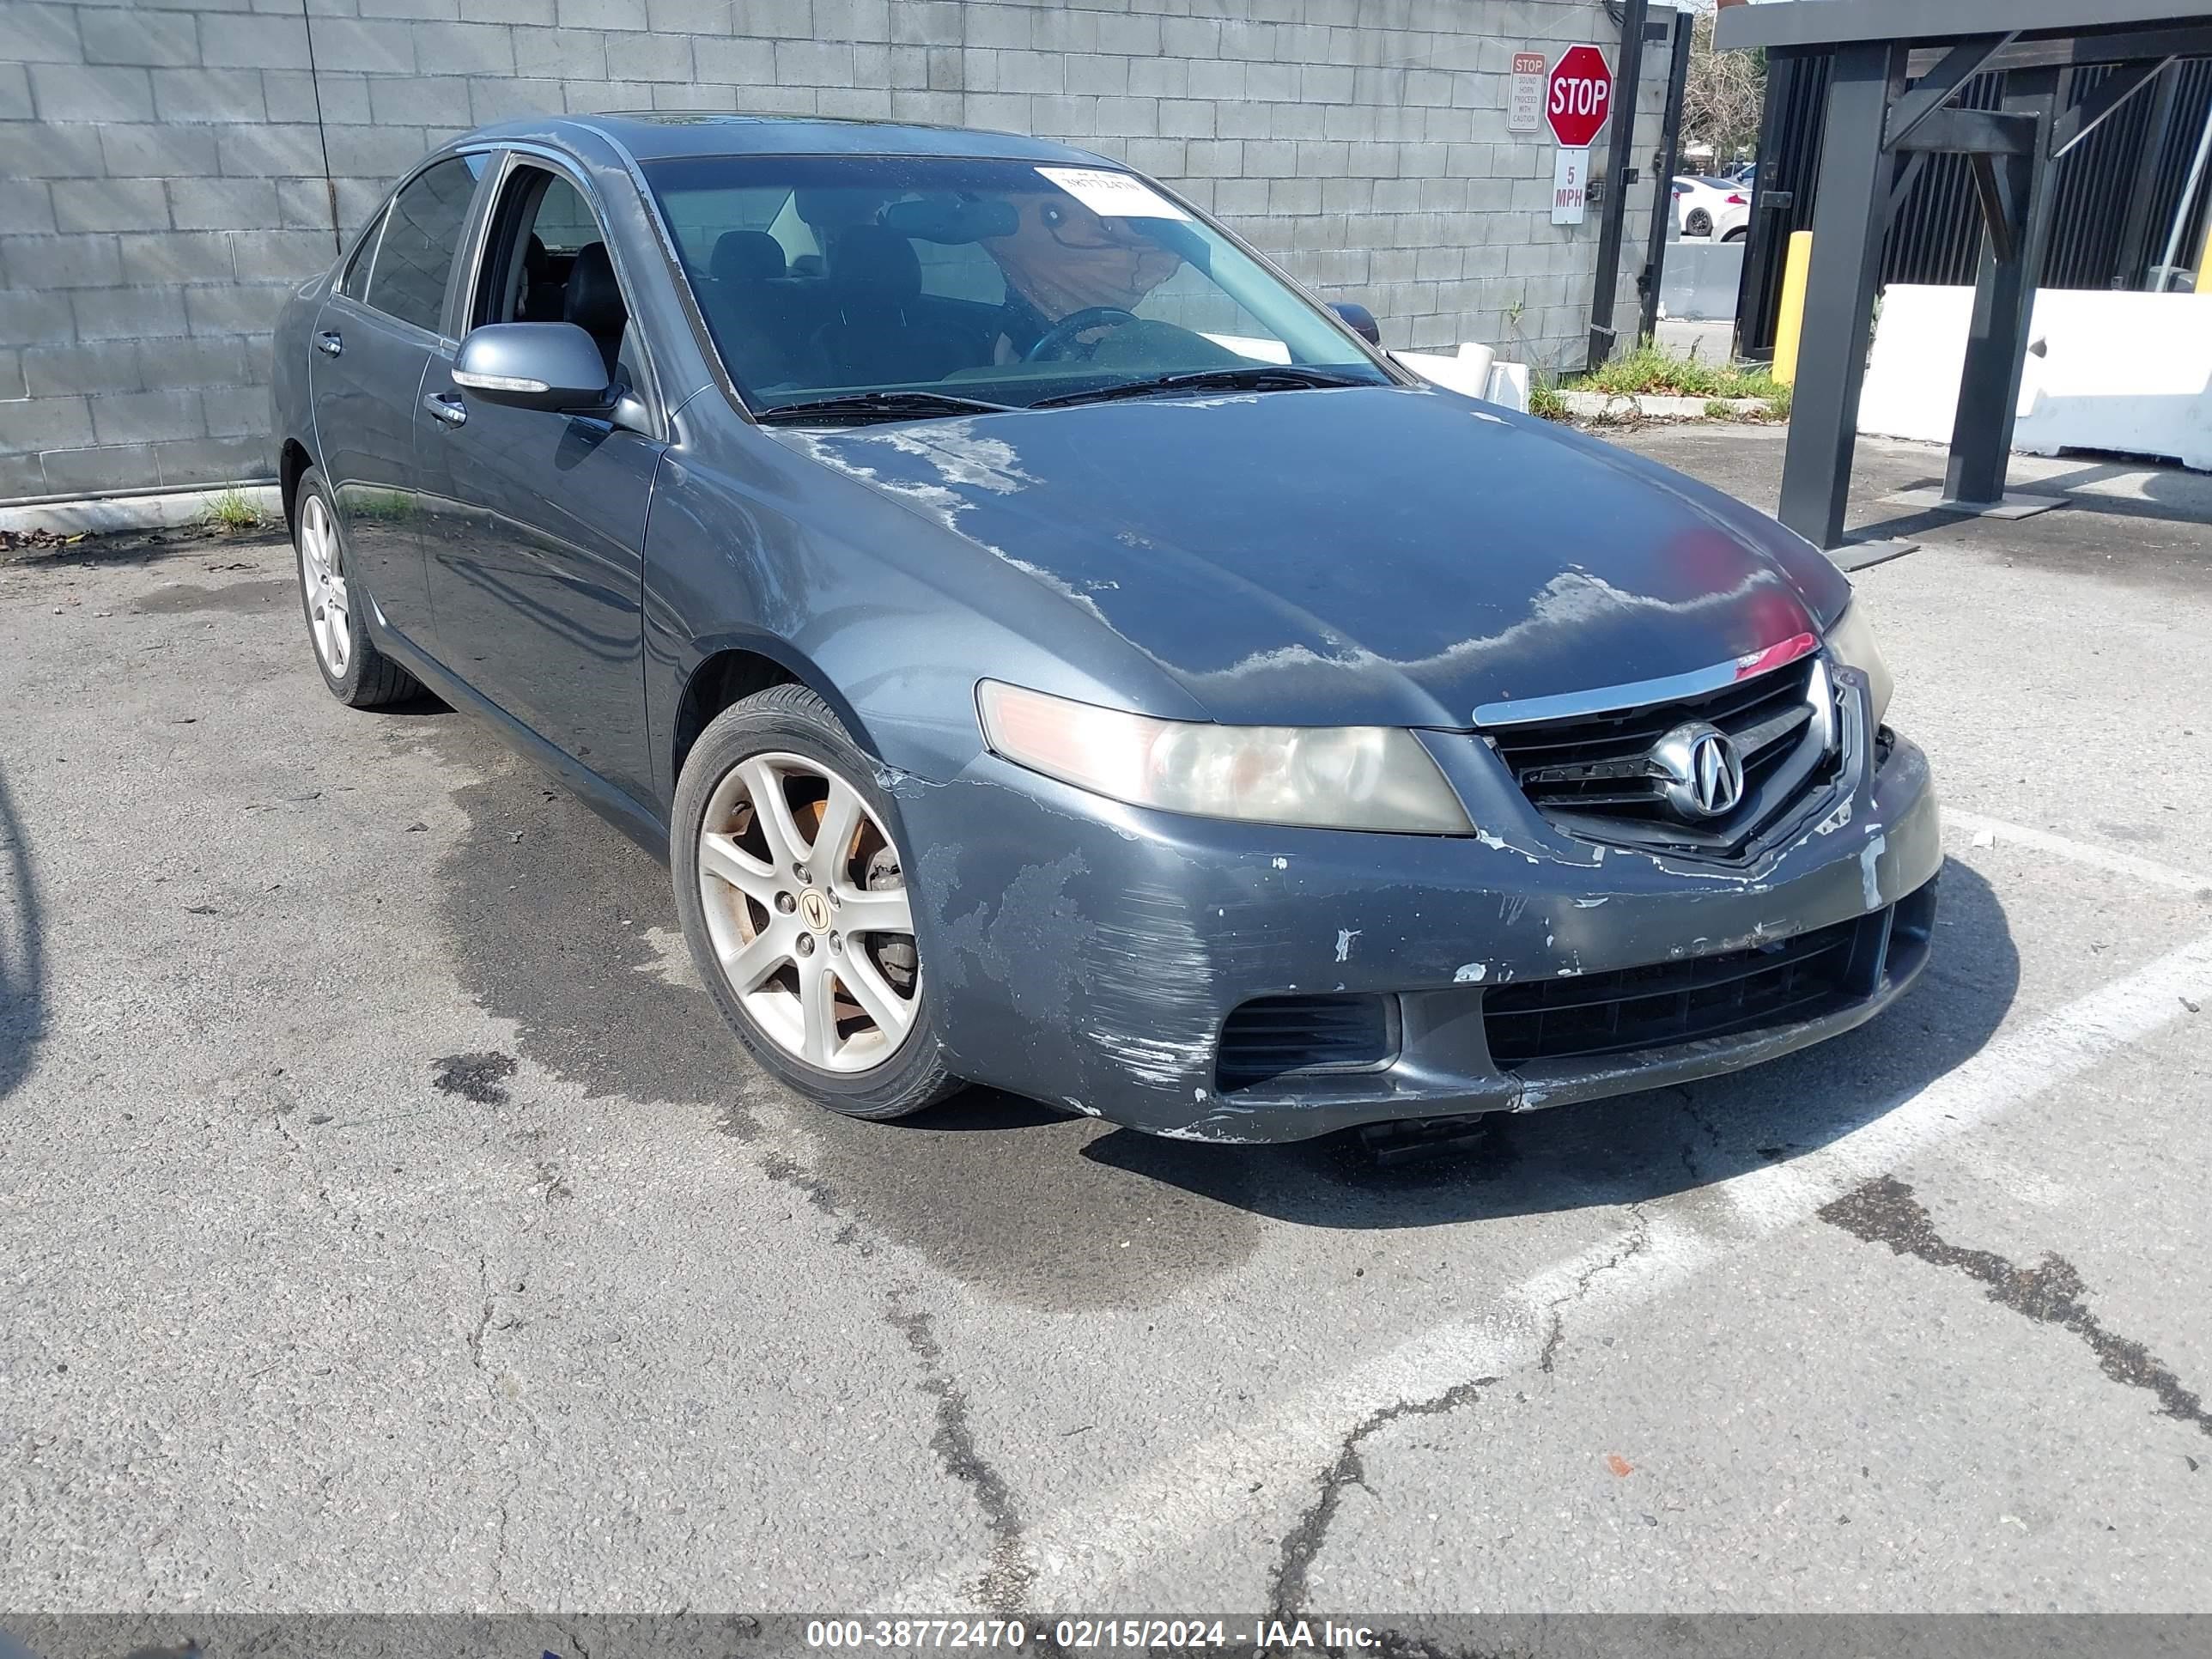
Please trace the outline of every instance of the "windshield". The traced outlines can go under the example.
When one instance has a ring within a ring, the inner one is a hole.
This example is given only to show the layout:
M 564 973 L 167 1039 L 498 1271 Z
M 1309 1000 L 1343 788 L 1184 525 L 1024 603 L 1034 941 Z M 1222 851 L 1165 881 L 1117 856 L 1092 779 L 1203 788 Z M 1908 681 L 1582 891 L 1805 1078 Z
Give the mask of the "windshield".
M 908 419 L 933 412 L 915 393 L 1015 407 L 1182 374 L 1293 365 L 1332 372 L 1305 380 L 1389 383 L 1348 331 L 1204 222 L 1131 173 L 965 157 L 744 156 L 681 159 L 647 164 L 645 169 L 726 369 L 756 413 L 867 398 Z M 1297 376 L 1276 374 L 1262 388 L 1295 386 Z

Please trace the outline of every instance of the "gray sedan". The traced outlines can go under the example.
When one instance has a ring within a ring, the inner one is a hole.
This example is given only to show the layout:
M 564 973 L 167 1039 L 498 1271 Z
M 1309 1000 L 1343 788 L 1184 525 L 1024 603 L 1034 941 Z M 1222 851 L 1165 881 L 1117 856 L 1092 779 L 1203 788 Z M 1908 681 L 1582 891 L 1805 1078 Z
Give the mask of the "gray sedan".
M 860 124 L 641 116 L 523 121 L 477 131 L 425 160 L 326 274 L 296 292 L 276 332 L 275 409 L 310 647 L 332 695 L 371 708 L 430 690 L 489 722 L 666 861 L 696 967 L 740 1042 L 767 1069 L 840 1112 L 890 1119 L 975 1081 L 1173 1136 L 1249 1142 L 1571 1102 L 1740 1067 L 1858 1025 L 1904 991 L 1927 962 L 1938 862 L 1936 808 L 1923 757 L 1883 723 L 1891 681 L 1844 580 L 1819 551 L 1744 506 L 1624 452 L 1414 380 L 1380 352 L 1365 312 L 1324 306 L 1174 191 L 1100 156 L 1026 137 Z

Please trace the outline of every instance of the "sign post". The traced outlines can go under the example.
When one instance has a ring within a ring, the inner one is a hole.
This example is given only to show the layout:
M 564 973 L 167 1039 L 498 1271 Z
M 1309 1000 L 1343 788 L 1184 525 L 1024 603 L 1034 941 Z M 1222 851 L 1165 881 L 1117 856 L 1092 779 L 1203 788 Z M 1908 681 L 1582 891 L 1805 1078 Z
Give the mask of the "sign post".
M 1555 161 L 1552 223 L 1571 225 L 1583 222 L 1588 197 L 1589 147 L 1608 118 L 1613 76 L 1602 52 L 1595 46 L 1579 43 L 1565 52 L 1549 74 L 1544 103 L 1545 118 L 1559 148 Z

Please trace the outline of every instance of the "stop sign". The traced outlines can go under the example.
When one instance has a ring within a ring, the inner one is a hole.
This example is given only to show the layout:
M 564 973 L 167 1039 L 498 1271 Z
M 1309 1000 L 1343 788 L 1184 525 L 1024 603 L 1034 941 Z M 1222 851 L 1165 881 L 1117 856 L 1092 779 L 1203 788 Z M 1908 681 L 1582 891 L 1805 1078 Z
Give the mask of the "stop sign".
M 1546 106 L 1547 118 L 1558 143 L 1565 149 L 1588 148 L 1607 119 L 1613 76 L 1601 52 L 1595 46 L 1584 44 L 1570 46 L 1550 71 Z

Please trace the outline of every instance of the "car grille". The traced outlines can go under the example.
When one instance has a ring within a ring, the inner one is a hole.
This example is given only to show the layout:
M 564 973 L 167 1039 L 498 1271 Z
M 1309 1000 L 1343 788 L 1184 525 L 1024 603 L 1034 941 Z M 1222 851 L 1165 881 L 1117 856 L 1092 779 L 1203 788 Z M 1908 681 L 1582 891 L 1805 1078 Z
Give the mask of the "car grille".
M 1217 1063 L 1218 1083 L 1224 1091 L 1297 1076 L 1368 1070 L 1383 1066 L 1395 1056 L 1398 1046 L 1391 1000 L 1381 996 L 1338 994 L 1283 996 L 1255 1000 L 1237 1006 L 1224 1024 Z
M 1888 929 L 1889 912 L 1881 911 L 1757 947 L 1625 969 L 1504 986 L 1490 990 L 1483 1003 L 1486 1033 L 1494 1065 L 1509 1072 L 1534 1061 L 1574 1060 L 1668 1047 L 1801 1021 L 1874 988 Z
M 1830 695 L 1820 659 L 1809 655 L 1783 667 L 1700 696 L 1582 716 L 1492 727 L 1482 733 L 1531 803 L 1571 832 L 1599 840 L 1705 853 L 1733 853 L 1814 781 L 1827 752 L 1826 733 L 1832 728 L 1817 699 Z M 1650 757 L 1654 745 L 1676 726 L 1702 720 L 1729 734 L 1743 762 L 1743 801 L 1731 814 L 1693 824 L 1678 817 L 1664 799 L 1662 775 Z

